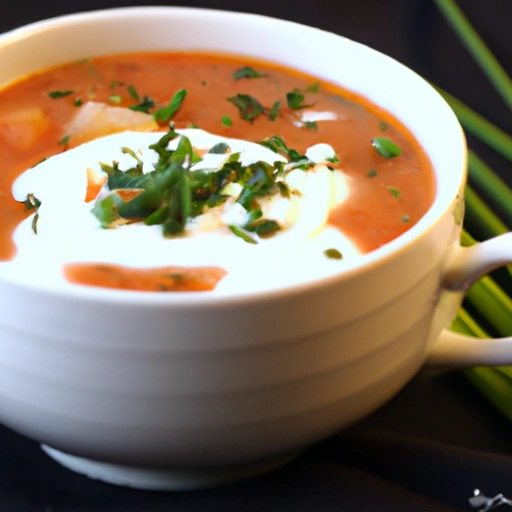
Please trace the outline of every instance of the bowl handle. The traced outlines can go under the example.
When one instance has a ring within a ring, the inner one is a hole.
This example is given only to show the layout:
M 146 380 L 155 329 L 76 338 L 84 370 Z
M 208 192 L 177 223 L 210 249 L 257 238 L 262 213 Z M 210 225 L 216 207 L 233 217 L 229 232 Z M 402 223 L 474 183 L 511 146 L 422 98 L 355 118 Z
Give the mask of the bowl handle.
M 460 368 L 476 366 L 512 365 L 512 337 L 494 338 L 476 338 L 456 333 L 445 329 L 431 347 L 428 353 L 426 363 L 427 367 L 444 368 Z M 459 247 L 449 261 L 442 287 L 449 292 L 465 292 L 469 286 L 489 272 L 501 266 L 512 263 L 512 233 L 508 233 L 466 248 Z

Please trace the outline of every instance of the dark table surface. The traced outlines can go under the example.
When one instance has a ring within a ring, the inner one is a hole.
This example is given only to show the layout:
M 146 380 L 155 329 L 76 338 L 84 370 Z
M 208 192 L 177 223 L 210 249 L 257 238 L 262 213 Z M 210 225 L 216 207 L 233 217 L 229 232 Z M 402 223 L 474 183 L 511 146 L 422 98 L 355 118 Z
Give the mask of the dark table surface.
M 42 453 L 37 444 L 0 426 L 0 512 L 155 512 L 175 510 L 184 511 L 427 511 L 470 511 L 468 500 L 476 487 L 491 497 L 499 493 L 512 497 L 512 425 L 473 388 L 460 372 L 440 374 L 421 373 L 387 404 L 357 425 L 313 447 L 286 468 L 250 481 L 205 491 L 181 493 L 150 493 L 114 487 L 93 481 L 65 470 Z M 346 36 L 389 54 L 453 94 L 508 132 L 512 133 L 512 116 L 441 17 L 432 0 L 280 0 L 182 0 L 179 5 L 228 9 L 265 14 L 317 26 Z M 460 5 L 507 70 L 512 73 L 512 0 L 458 0 Z M 143 3 L 114 0 L 0 0 L 0 33 L 36 20 L 73 12 Z M 512 171 L 512 166 L 470 137 L 469 145 L 504 177 Z M 172 2 L 151 1 L 152 5 L 172 5 Z

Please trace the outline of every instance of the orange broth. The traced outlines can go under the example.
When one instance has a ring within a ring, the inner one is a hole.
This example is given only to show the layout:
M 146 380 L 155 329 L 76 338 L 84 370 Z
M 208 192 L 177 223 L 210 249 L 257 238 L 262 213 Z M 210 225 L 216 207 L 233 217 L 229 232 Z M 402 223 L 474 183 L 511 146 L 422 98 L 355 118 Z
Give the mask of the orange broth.
M 351 179 L 350 197 L 331 211 L 328 222 L 341 230 L 353 240 L 363 252 L 369 252 L 397 237 L 416 223 L 432 204 L 435 192 L 435 178 L 430 160 L 412 135 L 394 116 L 358 95 L 294 70 L 270 63 L 232 56 L 192 53 L 149 53 L 96 58 L 51 69 L 26 77 L 0 91 L 0 152 L 3 163 L 0 179 L 0 261 L 12 260 L 16 251 L 12 239 L 13 230 L 28 215 L 23 206 L 12 198 L 11 187 L 16 177 L 43 158 L 69 149 L 82 142 L 79 137 L 66 139 L 66 127 L 79 108 L 78 103 L 91 100 L 119 107 L 127 107 L 139 103 L 129 93 L 128 86 L 133 86 L 142 98 L 147 95 L 157 102 L 157 108 L 167 104 L 178 89 L 185 89 L 188 95 L 173 120 L 178 128 L 196 126 L 214 134 L 257 142 L 275 135 L 281 135 L 289 147 L 304 153 L 308 147 L 321 142 L 332 146 L 340 160 L 339 166 Z M 278 117 L 273 121 L 263 114 L 251 122 L 242 119 L 237 108 L 226 99 L 238 94 L 251 95 L 269 110 L 276 101 L 282 101 Z M 304 109 L 288 108 L 286 94 L 296 89 L 304 95 L 303 105 L 312 105 L 306 111 L 333 112 L 339 119 L 335 121 L 317 121 L 315 130 L 299 122 Z M 377 137 L 384 137 L 394 142 L 401 150 L 400 156 L 388 159 L 377 153 L 370 140 Z M 234 80 L 233 72 L 249 65 L 265 77 Z M 78 278 L 75 266 L 67 279 L 85 284 L 88 278 Z M 66 96 L 53 99 L 48 94 L 53 91 L 74 91 Z M 222 116 L 229 116 L 233 124 L 227 127 L 221 122 Z M 25 116 L 31 109 L 37 110 L 38 114 Z M 317 93 L 311 85 L 320 82 Z M 126 268 L 118 272 L 126 277 Z

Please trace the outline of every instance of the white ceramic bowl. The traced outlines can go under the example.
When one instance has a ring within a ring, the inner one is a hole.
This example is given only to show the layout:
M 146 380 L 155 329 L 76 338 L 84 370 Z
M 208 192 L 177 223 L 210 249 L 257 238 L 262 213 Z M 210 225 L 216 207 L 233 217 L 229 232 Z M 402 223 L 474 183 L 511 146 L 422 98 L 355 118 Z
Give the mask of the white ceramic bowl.
M 395 115 L 409 127 L 431 157 L 437 176 L 438 191 L 435 202 L 423 219 L 403 236 L 358 260 L 340 274 L 326 280 L 267 293 L 245 293 L 213 298 L 207 294 L 142 294 L 80 287 L 68 292 L 23 284 L 4 275 L 0 281 L 0 422 L 44 444 L 49 454 L 70 468 L 107 481 L 151 489 L 195 488 L 229 481 L 272 468 L 312 444 L 363 417 L 396 393 L 428 360 L 439 365 L 462 365 L 512 362 L 512 351 L 505 342 L 480 342 L 440 333 L 457 311 L 466 285 L 489 269 L 512 260 L 506 239 L 497 239 L 473 249 L 461 250 L 458 243 L 466 158 L 464 136 L 452 112 L 434 90 L 418 76 L 395 61 L 361 45 L 323 31 L 261 16 L 196 9 L 147 7 L 112 10 L 63 17 L 21 28 L 0 37 L 0 85 L 49 66 L 98 55 L 148 50 L 191 49 L 220 51 L 271 59 L 362 93 Z

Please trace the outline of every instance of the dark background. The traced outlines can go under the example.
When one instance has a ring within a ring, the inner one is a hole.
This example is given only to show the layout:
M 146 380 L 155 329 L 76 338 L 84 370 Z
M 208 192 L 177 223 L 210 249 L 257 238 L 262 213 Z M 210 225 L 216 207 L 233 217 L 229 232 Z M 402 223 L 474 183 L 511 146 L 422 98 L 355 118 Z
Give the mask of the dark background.
M 441 374 L 420 374 L 394 399 L 361 423 L 311 449 L 287 468 L 251 481 L 206 491 L 185 493 L 148 493 L 113 487 L 70 473 L 46 457 L 36 444 L 0 426 L 0 512 L 131 512 L 196 511 L 431 511 L 470 510 L 468 499 L 476 487 L 491 497 L 500 492 L 512 499 L 512 426 L 472 387 L 460 372 Z M 512 115 L 442 18 L 432 0 L 242 0 L 184 0 L 178 3 L 153 1 L 151 5 L 180 5 L 226 9 L 264 14 L 316 26 L 357 40 L 392 56 L 459 98 L 506 131 L 512 134 Z M 460 6 L 507 70 L 512 74 L 512 0 L 458 0 Z M 49 17 L 80 11 L 141 4 L 111 0 L 0 0 L 0 32 Z M 511 184 L 512 165 L 469 136 L 469 145 Z

